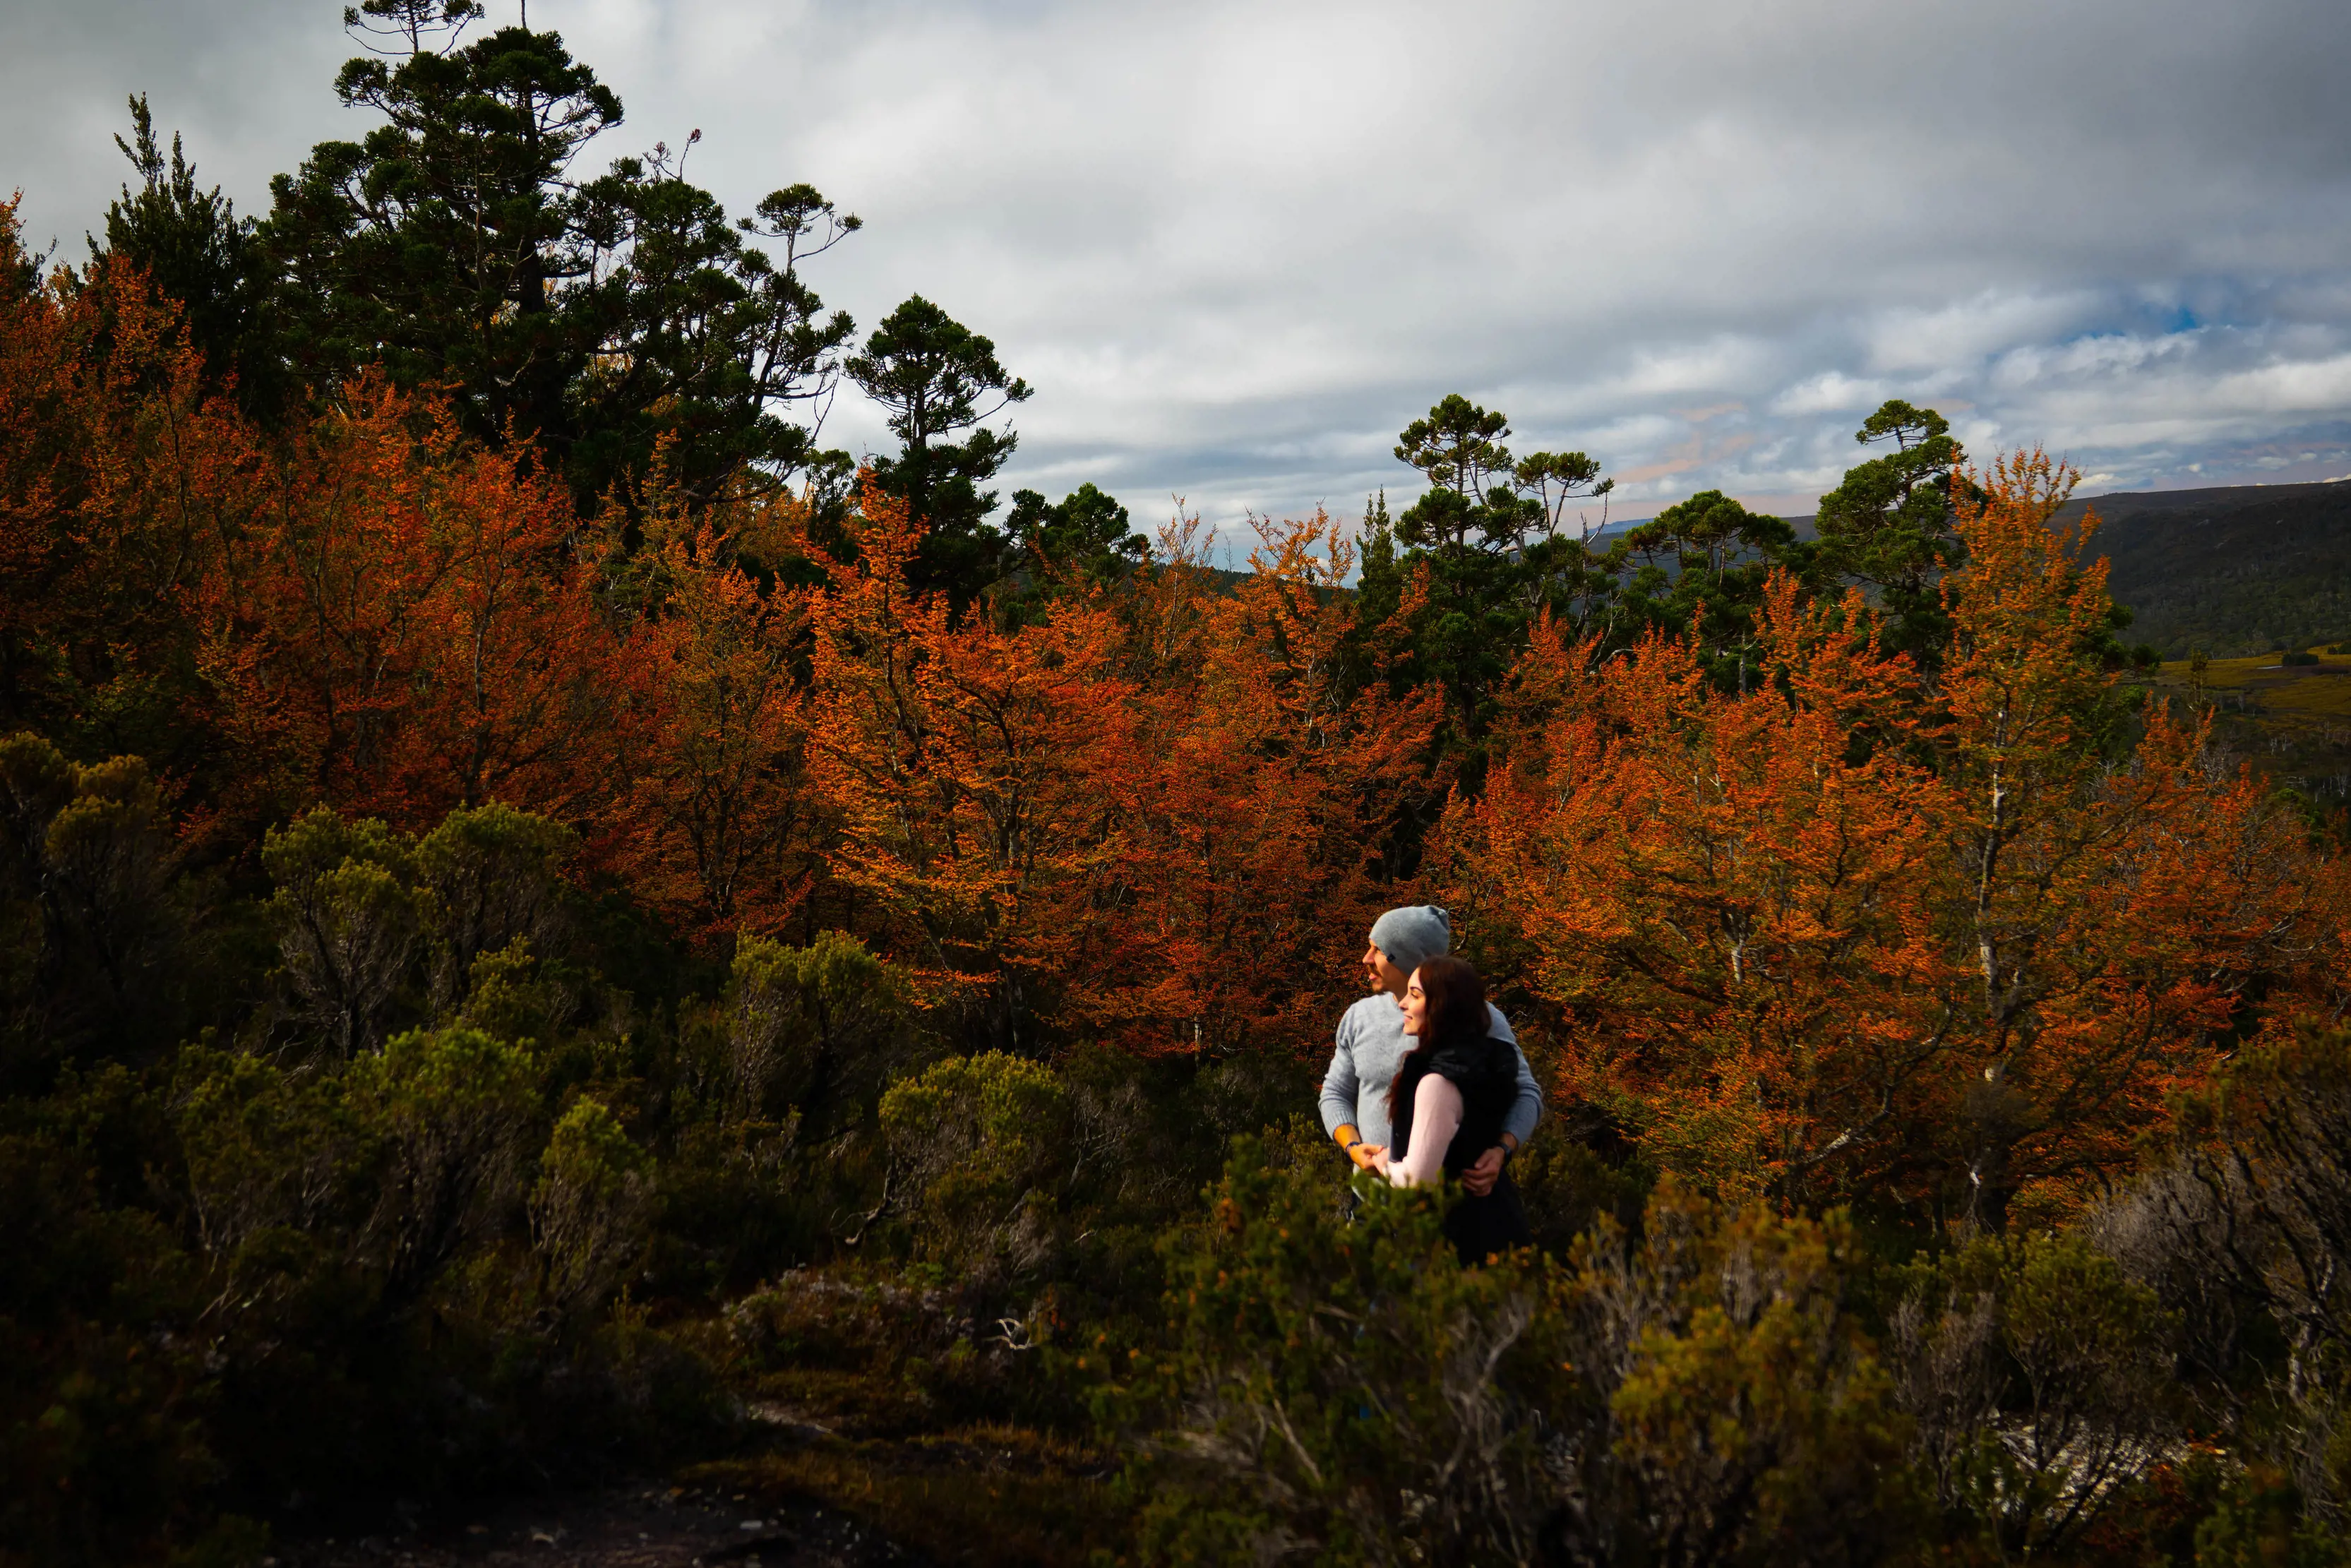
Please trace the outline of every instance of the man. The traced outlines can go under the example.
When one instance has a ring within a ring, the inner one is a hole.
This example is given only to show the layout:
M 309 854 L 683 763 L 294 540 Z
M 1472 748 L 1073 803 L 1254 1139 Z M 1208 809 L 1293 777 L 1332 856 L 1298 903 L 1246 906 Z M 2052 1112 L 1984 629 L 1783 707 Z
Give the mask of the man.
M 1327 1131 L 1359 1167 L 1369 1171 L 1391 1135 L 1384 1098 L 1403 1057 L 1415 1042 L 1403 1032 L 1404 1015 L 1400 1004 L 1412 972 L 1426 959 L 1444 955 L 1450 948 L 1450 915 L 1436 905 L 1391 908 L 1374 924 L 1362 962 L 1373 993 L 1351 1006 L 1336 1030 L 1336 1051 L 1321 1089 L 1321 1110 Z M 1490 1191 L 1507 1158 L 1531 1133 L 1541 1113 L 1541 1094 L 1521 1051 L 1518 1056 L 1519 1096 L 1504 1124 L 1500 1145 L 1488 1150 L 1462 1176 L 1464 1188 L 1479 1197 Z M 1510 1025 L 1489 1004 L 1489 1035 L 1517 1045 Z

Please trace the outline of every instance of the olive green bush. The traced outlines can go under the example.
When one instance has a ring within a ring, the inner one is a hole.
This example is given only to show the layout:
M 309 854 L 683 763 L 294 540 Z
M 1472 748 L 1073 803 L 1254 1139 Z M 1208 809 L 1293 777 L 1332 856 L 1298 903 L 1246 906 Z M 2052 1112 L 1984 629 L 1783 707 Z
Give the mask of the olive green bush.
M 962 1051 L 914 978 L 841 932 L 673 948 L 652 917 L 582 871 L 569 831 L 497 802 L 458 810 L 420 835 L 318 808 L 209 864 L 175 832 L 165 791 L 135 758 L 76 764 L 45 740 L 0 739 L 0 1561 L 249 1563 L 277 1529 L 354 1528 L 393 1497 L 427 1500 L 527 1478 L 601 1476 L 732 1438 L 742 1405 L 857 1442 L 925 1442 L 1023 1423 L 1038 1442 L 1112 1470 L 1151 1561 L 1584 1563 L 2337 1563 L 2351 1466 L 2351 1038 L 2320 1030 L 2241 1054 L 2207 1094 L 2183 1103 L 2143 1176 L 2060 1232 L 1959 1236 L 1893 1211 L 1804 1216 L 1664 1186 L 1595 1113 L 1561 1104 L 1512 1163 L 1540 1247 L 1464 1271 L 1438 1229 L 1446 1196 L 1358 1180 L 1304 1111 L 1313 1064 L 1274 1055 L 1150 1061 L 1079 1042 L 1051 1060 Z
M 912 1235 L 917 1255 L 976 1273 L 1034 1270 L 1052 1243 L 1052 1216 L 1069 1165 L 1070 1096 L 1061 1081 L 1048 1067 L 1026 1059 L 993 1051 L 944 1061 L 894 1085 L 882 1097 L 879 1119 L 890 1150 L 900 1221 Z
M 1979 1238 L 1935 1263 L 1910 1270 L 1915 1283 L 1893 1317 L 1887 1343 L 1903 1406 L 1917 1423 L 1915 1456 L 1932 1484 L 1949 1534 L 1981 1538 L 2001 1559 L 2062 1556 L 2137 1485 L 2186 1436 L 2170 1346 L 2175 1329 L 2149 1288 L 2128 1280 L 2116 1262 L 2076 1236 L 2028 1235 L 2006 1239 Z
M 0 739 L 0 1074 L 12 1074 L 81 1052 L 120 1053 L 142 1049 L 157 1033 L 177 1027 L 184 997 L 192 898 L 174 877 L 176 857 L 162 794 L 145 762 L 131 756 L 78 766 L 40 737 L 21 733 Z
M 375 819 L 349 822 L 321 806 L 284 829 L 266 834 L 260 858 L 277 889 L 266 906 L 279 942 L 284 974 L 296 1019 L 321 1030 L 340 1055 L 381 1042 L 384 1013 L 410 974 L 432 924 L 430 895 L 418 885 L 413 845 Z
M 793 1110 L 856 1106 L 877 1092 L 909 1059 L 911 998 L 901 977 L 852 936 L 828 931 L 802 948 L 749 936 L 737 943 L 732 968 L 726 1027 L 733 1091 L 747 1114 L 774 1116 Z
M 532 1238 L 541 1260 L 544 1299 L 552 1312 L 569 1318 L 601 1306 L 642 1256 L 652 1227 L 654 1176 L 651 1158 L 629 1138 L 606 1105 L 583 1096 L 556 1123 L 541 1157 L 529 1207 Z
M 174 849 L 159 789 L 135 760 L 75 767 L 41 741 L 0 741 L 0 915 L 35 941 L 0 967 L 15 1070 L 68 1061 L 0 1103 L 0 1226 L 11 1254 L 0 1285 L 0 1559 L 53 1563 L 249 1560 L 267 1534 L 253 1515 L 295 1520 L 566 1467 L 610 1465 L 720 1423 L 726 1405 L 705 1364 L 619 1301 L 641 1269 L 661 1214 L 660 1153 L 641 1140 L 648 1048 L 608 985 L 580 965 L 580 894 L 562 876 L 569 832 L 502 806 L 457 812 L 422 840 L 317 810 L 263 837 L 257 887 L 214 876 L 200 888 Z M 193 1005 L 168 971 L 200 958 L 235 967 L 205 984 L 243 1002 L 194 1040 L 172 1037 Z
M 1164 1345 L 1123 1358 L 1105 1342 L 1092 1347 L 1108 1407 L 1153 1434 L 1134 1484 L 1152 1496 L 1143 1513 L 1144 1545 L 1155 1561 L 1531 1562 L 1553 1493 L 1534 1412 L 1556 1402 L 1572 1376 L 1562 1360 L 1552 1266 L 1534 1256 L 1481 1270 L 1461 1270 L 1442 1232 L 1440 1198 L 1364 1181 L 1352 1220 L 1330 1168 L 1270 1162 L 1259 1140 L 1241 1137 L 1210 1199 L 1210 1215 L 1168 1245 L 1168 1332 Z
M 2092 1218 L 2096 1242 L 2157 1297 L 2180 1325 L 2172 1343 L 2183 1390 L 2201 1422 L 2231 1430 L 2241 1447 L 2288 1479 L 2290 1493 L 2323 1530 L 2342 1535 L 2351 1524 L 2351 1031 L 2308 1023 L 2288 1039 L 2244 1051 L 2206 1091 L 2180 1101 L 2153 1167 Z
M 1550 1527 L 1557 1557 L 1587 1563 L 1864 1563 L 1896 1560 L 1916 1542 L 1920 1505 L 1906 1458 L 1910 1424 L 1896 1406 L 1892 1382 L 1855 1310 L 1860 1258 L 1851 1227 L 1840 1214 L 1815 1220 L 1781 1216 L 1758 1204 L 1719 1204 L 1668 1182 L 1650 1198 L 1636 1233 L 1604 1215 L 1577 1249 L 1556 1308 L 1577 1382 L 1554 1411 L 1555 1460 L 1567 1479 Z

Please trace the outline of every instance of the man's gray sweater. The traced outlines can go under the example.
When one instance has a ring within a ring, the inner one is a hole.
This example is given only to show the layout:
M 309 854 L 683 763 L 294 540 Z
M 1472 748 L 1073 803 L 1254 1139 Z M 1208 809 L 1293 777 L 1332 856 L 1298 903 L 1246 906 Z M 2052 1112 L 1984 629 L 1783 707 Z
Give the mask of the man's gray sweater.
M 1384 1101 L 1402 1058 L 1415 1041 L 1404 1033 L 1402 1009 L 1393 996 L 1384 991 L 1362 998 L 1343 1016 L 1336 1031 L 1336 1051 L 1322 1086 L 1320 1104 L 1326 1133 L 1334 1134 L 1340 1125 L 1353 1123 L 1367 1143 L 1386 1146 L 1393 1133 Z M 1541 1111 L 1541 1093 L 1521 1051 L 1518 1054 L 1518 1095 L 1503 1128 L 1520 1145 L 1531 1135 Z M 1517 1044 L 1510 1025 L 1489 1004 L 1488 1030 L 1489 1037 Z

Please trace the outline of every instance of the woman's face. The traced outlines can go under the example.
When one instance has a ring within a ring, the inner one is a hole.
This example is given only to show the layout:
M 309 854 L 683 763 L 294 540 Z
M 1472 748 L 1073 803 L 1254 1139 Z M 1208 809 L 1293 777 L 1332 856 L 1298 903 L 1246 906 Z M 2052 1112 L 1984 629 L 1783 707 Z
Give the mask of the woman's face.
M 1427 1000 L 1422 987 L 1419 971 L 1416 968 L 1407 982 L 1401 1002 L 1404 1018 L 1403 1029 L 1406 1034 L 1417 1037 L 1422 1035 L 1427 1010 Z

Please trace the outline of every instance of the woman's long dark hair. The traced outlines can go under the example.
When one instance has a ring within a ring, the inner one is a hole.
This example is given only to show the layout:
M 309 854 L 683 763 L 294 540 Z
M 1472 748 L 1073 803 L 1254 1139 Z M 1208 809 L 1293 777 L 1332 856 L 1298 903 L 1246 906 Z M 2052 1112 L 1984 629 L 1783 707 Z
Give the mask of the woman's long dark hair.
M 1395 1118 L 1407 1062 L 1425 1057 L 1445 1043 L 1472 1043 L 1487 1034 L 1487 1009 L 1483 982 L 1473 966 L 1461 958 L 1447 956 L 1426 959 L 1416 970 L 1426 1005 L 1425 1030 L 1410 1051 L 1399 1061 L 1396 1075 L 1391 1082 L 1384 1103 L 1392 1124 Z

